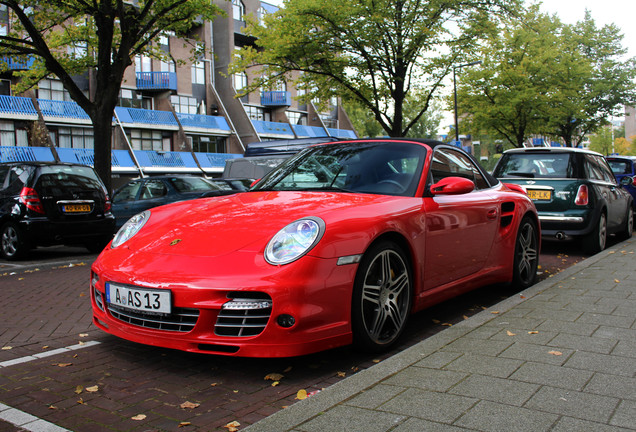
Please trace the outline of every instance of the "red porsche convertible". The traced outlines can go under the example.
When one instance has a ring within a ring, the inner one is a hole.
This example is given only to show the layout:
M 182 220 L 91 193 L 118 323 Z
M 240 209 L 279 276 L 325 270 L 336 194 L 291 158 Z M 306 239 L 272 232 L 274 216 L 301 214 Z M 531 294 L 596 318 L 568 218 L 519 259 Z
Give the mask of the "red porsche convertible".
M 257 357 L 281 357 L 302 355 L 352 343 L 368 350 L 383 350 L 394 344 L 404 330 L 409 314 L 472 289 L 493 283 L 509 283 L 524 289 L 535 282 L 541 236 L 535 207 L 521 189 L 504 185 L 485 172 L 465 151 L 435 141 L 402 139 L 369 139 L 315 145 L 301 152 L 264 177 L 248 192 L 171 204 L 139 213 L 127 222 L 91 267 L 91 293 L 94 323 L 104 331 L 135 342 L 194 352 Z

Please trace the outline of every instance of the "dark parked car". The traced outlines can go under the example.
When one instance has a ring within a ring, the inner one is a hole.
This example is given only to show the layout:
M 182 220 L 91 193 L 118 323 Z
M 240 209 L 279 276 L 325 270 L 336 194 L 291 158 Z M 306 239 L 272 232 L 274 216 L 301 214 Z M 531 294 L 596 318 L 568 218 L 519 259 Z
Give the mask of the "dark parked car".
M 606 158 L 618 182 L 624 186 L 634 199 L 632 203 L 634 209 L 636 212 L 636 156 L 611 156 Z
M 59 163 L 33 162 L 11 162 L 0 164 L 0 252 L 3 258 L 11 260 L 22 258 L 34 247 L 60 244 L 69 245 L 82 245 L 95 252 L 100 250 L 111 240 L 114 227 L 114 218 L 111 212 L 111 203 L 103 183 L 91 167 L 82 165 Z
M 604 249 L 608 234 L 617 234 L 625 238 L 631 237 L 633 228 L 632 197 L 616 180 L 606 160 L 601 154 L 584 149 L 535 147 L 509 150 L 505 152 L 493 171 L 494 176 L 506 183 L 514 183 L 520 185 L 534 202 L 538 211 L 543 237 L 564 240 L 577 238 L 581 239 L 585 252 L 596 253 Z
M 136 179 L 131 181 L 120 188 L 114 193 L 112 211 L 115 216 L 117 228 L 121 227 L 129 218 L 145 210 L 162 205 L 174 202 L 212 196 L 227 195 L 247 190 L 247 186 L 239 181 L 220 179 L 208 179 L 200 176 L 190 175 L 165 175 Z

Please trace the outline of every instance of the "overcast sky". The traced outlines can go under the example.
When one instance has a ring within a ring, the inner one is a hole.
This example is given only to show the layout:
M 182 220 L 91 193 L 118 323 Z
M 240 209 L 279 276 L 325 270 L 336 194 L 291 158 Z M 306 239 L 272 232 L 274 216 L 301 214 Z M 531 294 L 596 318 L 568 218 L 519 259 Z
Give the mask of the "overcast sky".
M 631 0 L 548 0 L 543 3 L 542 8 L 545 12 L 558 15 L 562 21 L 569 24 L 573 24 L 583 19 L 586 9 L 590 10 L 597 27 L 613 23 L 617 25 L 622 31 L 624 37 L 622 42 L 624 47 L 628 48 L 628 57 L 636 57 L 636 1 Z
M 542 8 L 545 12 L 553 14 L 555 13 L 566 23 L 572 24 L 583 19 L 584 15 L 586 9 L 590 10 L 598 28 L 607 24 L 614 23 L 620 27 L 624 35 L 623 46 L 628 48 L 628 57 L 636 57 L 636 0 L 547 0 L 543 2 Z M 283 4 L 283 0 L 263 0 L 269 3 L 279 6 Z

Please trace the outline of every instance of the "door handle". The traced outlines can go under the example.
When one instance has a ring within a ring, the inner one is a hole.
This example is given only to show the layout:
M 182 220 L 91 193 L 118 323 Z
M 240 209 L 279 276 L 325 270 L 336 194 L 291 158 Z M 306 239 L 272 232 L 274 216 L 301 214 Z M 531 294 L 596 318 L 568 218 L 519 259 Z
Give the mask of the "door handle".
M 497 218 L 498 213 L 497 209 L 490 209 L 487 214 L 487 218 L 492 220 Z

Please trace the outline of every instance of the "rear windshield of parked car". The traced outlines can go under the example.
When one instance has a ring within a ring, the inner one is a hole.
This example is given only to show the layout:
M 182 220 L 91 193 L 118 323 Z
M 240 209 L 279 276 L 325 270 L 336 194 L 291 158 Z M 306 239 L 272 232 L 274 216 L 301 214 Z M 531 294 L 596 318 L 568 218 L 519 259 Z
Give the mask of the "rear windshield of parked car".
M 572 167 L 571 154 L 567 153 L 508 153 L 503 156 L 493 175 L 498 178 L 512 178 L 516 177 L 529 178 L 574 178 L 574 171 Z

